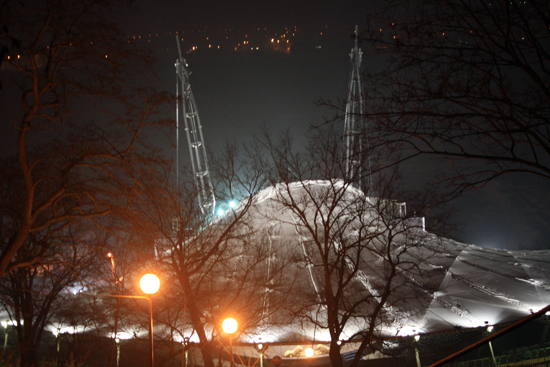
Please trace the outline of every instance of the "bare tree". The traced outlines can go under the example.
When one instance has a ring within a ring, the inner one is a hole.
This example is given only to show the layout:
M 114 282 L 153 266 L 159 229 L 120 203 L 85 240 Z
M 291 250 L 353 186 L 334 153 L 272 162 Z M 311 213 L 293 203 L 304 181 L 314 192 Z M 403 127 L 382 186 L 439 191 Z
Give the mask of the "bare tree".
M 232 337 L 236 340 L 241 336 L 253 337 L 263 327 L 273 322 L 270 318 L 279 304 L 284 301 L 289 292 L 281 292 L 281 279 L 289 276 L 284 270 L 285 258 L 269 242 L 269 238 L 263 227 L 254 221 L 249 212 L 254 202 L 254 194 L 266 185 L 265 170 L 256 154 L 240 154 L 235 146 L 229 146 L 217 157 L 210 157 L 211 174 L 213 178 L 218 206 L 224 213 L 215 217 L 203 217 L 197 198 L 197 189 L 192 176 L 180 174 L 178 184 L 172 181 L 170 172 L 150 177 L 149 185 L 144 187 L 139 216 L 134 222 L 146 226 L 149 232 L 157 236 L 155 243 L 155 268 L 172 281 L 162 293 L 164 300 L 156 317 L 157 323 L 165 325 L 172 340 L 197 337 L 205 366 L 213 367 L 217 343 L 222 343 L 225 359 L 230 352 L 227 348 L 227 337 L 221 329 L 221 322 L 228 317 L 236 318 L 239 324 L 238 333 Z M 280 303 L 268 305 L 270 300 L 276 293 Z M 285 287 L 291 285 L 290 281 L 285 283 Z
M 397 174 L 378 176 L 375 187 L 380 197 L 368 197 L 359 189 L 352 186 L 353 178 L 347 181 L 339 178 L 343 176 L 345 159 L 339 134 L 330 129 L 317 129 L 304 149 L 294 149 L 290 135 L 282 136 L 282 140 L 274 141 L 269 135 L 259 141 L 270 151 L 272 191 L 265 194 L 266 199 L 261 210 L 267 223 L 277 223 L 277 231 L 286 233 L 295 232 L 294 240 L 287 239 L 287 246 L 293 249 L 294 266 L 303 270 L 299 290 L 289 307 L 296 320 L 300 320 L 322 333 L 328 333 L 330 340 L 330 360 L 332 366 L 343 366 L 340 343 L 358 342 L 359 347 L 351 366 L 357 366 L 362 356 L 379 348 L 379 339 L 408 318 L 414 318 L 430 298 L 425 296 L 423 289 L 427 280 L 424 261 L 434 253 L 426 245 L 429 238 L 433 241 L 433 236 L 424 231 L 421 219 L 406 215 L 402 203 L 391 199 L 407 198 L 407 191 L 397 179 Z M 414 204 L 418 210 L 428 213 L 430 208 L 427 202 L 418 199 Z
M 89 286 L 88 281 L 95 278 L 97 253 L 101 251 L 101 244 L 91 241 L 93 235 L 86 231 L 85 235 L 86 239 L 85 244 L 78 240 L 78 234 L 67 232 L 64 237 L 59 233 L 53 238 L 46 233 L 34 232 L 33 236 L 26 241 L 16 254 L 16 258 L 26 258 L 27 254 L 36 252 L 35 247 L 45 248 L 43 241 L 52 242 L 47 245 L 48 251 L 44 254 L 40 265 L 21 266 L 14 269 L 0 281 L 0 301 L 10 316 L 15 325 L 22 366 L 35 366 L 38 361 L 38 345 L 42 342 L 45 329 L 51 322 L 53 316 L 68 300 L 74 297 L 72 292 L 79 289 Z
M 145 77 L 154 61 L 148 52 L 136 49 L 112 22 L 119 3 L 94 0 L 82 1 L 8 2 L 1 7 L 2 24 L 9 28 L 10 36 L 20 41 L 20 49 L 11 51 L 2 66 L 3 88 L 20 98 L 2 98 L 2 134 L 12 142 L 2 159 L 2 200 L 0 204 L 1 227 L 0 277 L 17 268 L 37 264 L 48 249 L 50 241 L 36 242 L 32 252 L 26 251 L 24 257 L 16 255 L 21 247 L 38 232 L 63 232 L 75 222 L 86 220 L 90 226 L 101 226 L 101 217 L 120 214 L 129 207 L 137 180 L 135 167 L 142 164 L 163 164 L 162 158 L 143 134 L 170 125 L 156 115 L 166 98 L 145 87 Z M 16 197 L 18 206 L 11 205 Z
M 550 105 L 549 75 L 550 66 L 548 17 L 550 13 L 549 2 L 536 0 L 523 1 L 513 0 L 481 1 L 459 0 L 406 0 L 391 2 L 379 13 L 370 18 L 363 39 L 370 44 L 384 66 L 366 75 L 365 107 L 373 148 L 389 147 L 402 150 L 402 160 L 422 156 L 437 156 L 445 158 L 445 173 L 437 181 L 453 185 L 455 195 L 469 187 L 480 187 L 496 177 L 511 173 L 527 173 L 550 179 L 550 142 L 549 127 Z

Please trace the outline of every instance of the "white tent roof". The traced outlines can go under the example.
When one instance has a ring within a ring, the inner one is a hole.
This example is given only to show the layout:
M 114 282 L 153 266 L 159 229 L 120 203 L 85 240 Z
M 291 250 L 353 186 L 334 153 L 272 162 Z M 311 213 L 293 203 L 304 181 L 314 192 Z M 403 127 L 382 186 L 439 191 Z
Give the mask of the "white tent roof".
M 424 232 L 426 246 L 434 253 L 421 265 L 425 272 L 423 278 L 415 281 L 425 288 L 414 312 L 406 311 L 405 316 L 383 330 L 382 334 L 400 336 L 454 330 L 461 328 L 471 328 L 514 321 L 539 310 L 550 303 L 550 251 L 512 251 L 482 248 L 474 245 L 461 243 Z M 302 248 L 303 241 L 307 239 L 289 210 L 279 203 L 290 195 L 294 198 L 311 196 L 312 189 L 322 191 L 344 183 L 336 181 L 308 181 L 270 187 L 256 195 L 252 213 L 258 226 L 271 226 L 278 229 L 273 231 L 274 241 L 289 247 Z M 289 329 L 312 340 L 329 341 L 327 330 L 308 330 L 302 325 L 291 325 L 281 330 L 262 330 L 263 341 L 284 341 L 283 333 L 288 335 Z M 376 269 L 377 263 L 365 253 L 363 272 L 366 278 L 374 277 L 380 269 Z M 313 288 L 315 276 L 303 269 L 303 276 Z M 344 334 L 349 337 L 362 325 L 356 321 Z M 363 195 L 361 191 L 348 186 L 346 195 Z M 398 303 L 392 307 L 392 312 L 401 313 Z M 417 227 L 410 231 L 420 231 Z M 365 292 L 369 291 L 365 285 Z

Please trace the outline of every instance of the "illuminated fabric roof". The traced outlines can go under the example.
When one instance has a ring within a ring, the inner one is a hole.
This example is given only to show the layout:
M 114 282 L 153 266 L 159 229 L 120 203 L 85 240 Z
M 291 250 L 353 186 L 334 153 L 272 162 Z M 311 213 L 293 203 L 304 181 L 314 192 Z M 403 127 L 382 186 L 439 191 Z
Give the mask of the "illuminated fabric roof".
M 414 251 L 423 251 L 427 249 L 433 253 L 420 265 L 423 272 L 416 275 L 414 282 L 422 289 L 416 302 L 395 302 L 389 311 L 397 315 L 402 313 L 403 317 L 396 317 L 394 322 L 381 327 L 382 334 L 388 336 L 401 336 L 479 327 L 488 324 L 497 324 L 517 320 L 550 304 L 550 251 L 513 251 L 483 248 L 438 237 L 414 227 L 409 230 L 424 237 L 425 249 L 415 249 L 411 256 L 415 256 Z M 273 243 L 278 242 L 289 248 L 296 248 L 298 252 L 306 253 L 304 244 L 308 239 L 291 212 L 279 203 L 290 196 L 303 199 L 316 190 L 321 194 L 329 188 L 344 183 L 336 181 L 307 181 L 268 188 L 257 194 L 252 212 L 258 226 L 271 226 L 278 229 L 272 231 Z M 365 252 L 361 272 L 364 292 L 372 292 L 370 286 L 376 282 L 375 278 L 382 270 L 378 268 L 376 258 Z M 329 341 L 328 331 L 317 328 L 309 330 L 302 325 L 284 327 L 285 335 L 290 330 L 311 340 Z M 315 279 L 319 279 L 315 272 L 303 269 L 301 277 L 312 287 L 319 287 Z M 281 331 L 272 330 L 271 335 L 263 331 L 264 341 L 285 341 Z M 352 327 L 343 334 L 348 337 L 362 327 L 361 321 L 355 320 Z M 363 193 L 353 187 L 348 187 L 345 194 L 352 198 Z

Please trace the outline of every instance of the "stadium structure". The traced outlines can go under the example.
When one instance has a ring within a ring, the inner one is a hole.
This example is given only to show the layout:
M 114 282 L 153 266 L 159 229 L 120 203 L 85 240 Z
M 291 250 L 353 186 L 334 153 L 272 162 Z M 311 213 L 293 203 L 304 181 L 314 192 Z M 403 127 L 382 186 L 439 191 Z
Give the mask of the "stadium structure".
M 351 55 L 352 66 L 343 138 L 345 144 L 346 178 L 279 183 L 256 193 L 248 210 L 252 229 L 269 228 L 270 242 L 279 247 L 273 253 L 304 259 L 287 272 L 303 290 L 295 295 L 296 303 L 307 302 L 308 297 L 322 298 L 324 273 L 314 248 L 315 239 L 306 224 L 333 223 L 338 229 L 339 242 L 331 244 L 337 249 L 344 247 L 346 243 L 354 243 L 348 259 L 344 261 L 341 272 L 354 271 L 354 286 L 346 289 L 343 297 L 351 302 L 362 298 L 371 300 L 365 307 L 380 304 L 388 270 L 388 258 L 399 257 L 392 290 L 377 317 L 376 346 L 365 351 L 359 356 L 361 366 L 427 366 L 532 315 L 538 316 L 492 343 L 484 344 L 470 353 L 449 362 L 448 366 L 467 367 L 499 365 L 519 366 L 523 363 L 550 364 L 550 344 L 546 341 L 550 322 L 544 312 L 550 303 L 550 251 L 513 251 L 483 248 L 436 236 L 424 228 L 424 219 L 406 216 L 405 204 L 373 197 L 368 173 L 363 180 L 359 172 L 369 172 L 368 156 L 363 158 L 365 123 L 362 119 L 361 53 L 356 40 Z M 307 316 L 318 323 L 299 322 L 259 329 L 236 337 L 232 346 L 233 361 L 244 366 L 329 366 L 328 347 L 331 338 L 328 330 L 319 327 L 327 318 L 327 308 L 317 307 Z M 190 86 L 186 63 L 181 55 L 175 64 L 181 95 L 177 110 L 179 155 L 180 116 L 186 134 L 201 211 L 206 216 L 212 215 L 216 208 L 200 120 Z M 362 333 L 368 327 L 368 309 L 352 314 L 341 335 L 341 352 L 346 365 L 356 356 Z M 182 348 L 182 365 L 202 365 L 198 340 L 190 338 Z M 315 349 L 314 357 L 305 357 L 304 349 L 311 346 Z M 218 356 L 220 365 L 228 363 L 227 354 Z M 163 333 L 163 327 L 159 324 L 155 333 Z M 390 254 L 386 257 L 380 254 L 381 248 Z M 396 235 L 389 239 L 390 230 Z M 238 204 L 233 211 L 240 211 Z
M 401 264 L 396 267 L 398 275 L 393 281 L 397 290 L 385 304 L 376 335 L 380 340 L 380 347 L 359 357 L 366 363 L 378 364 L 422 366 L 434 362 L 496 331 L 545 309 L 550 303 L 550 251 L 513 251 L 483 248 L 440 237 L 425 231 L 423 218 L 411 218 L 406 215 L 405 203 L 371 197 L 370 166 L 369 158 L 362 153 L 368 146 L 363 118 L 361 71 L 362 52 L 357 45 L 357 36 L 351 54 L 351 69 L 343 135 L 346 177 L 342 180 L 319 180 L 279 183 L 256 194 L 250 210 L 255 228 L 270 227 L 271 242 L 284 247 L 287 256 L 303 257 L 305 265 L 301 270 L 298 282 L 310 290 L 296 295 L 296 303 L 303 294 L 322 296 L 323 273 L 312 247 L 312 232 L 307 230 L 307 225 L 331 222 L 326 216 L 334 215 L 334 201 L 339 199 L 336 223 L 347 223 L 340 226 L 342 241 L 356 242 L 360 232 L 378 233 L 371 246 L 381 246 L 396 252 L 402 252 Z M 330 339 L 329 331 L 318 327 L 326 317 L 326 308 L 319 307 L 309 318 L 321 321 L 315 325 L 306 323 L 292 324 L 260 330 L 241 336 L 234 349 L 235 353 L 257 362 L 257 345 L 271 345 L 268 350 L 261 350 L 262 361 L 280 355 L 283 365 L 306 363 L 322 366 L 329 364 L 327 343 Z M 486 365 L 520 363 L 537 355 L 536 361 L 547 363 L 544 353 L 548 324 L 545 317 L 540 317 L 536 323 L 530 323 L 529 336 L 511 342 L 504 337 L 502 342 L 488 349 L 466 358 Z M 363 251 L 357 264 L 356 285 L 345 297 L 352 300 L 369 294 L 375 304 L 379 299 L 388 263 L 375 251 Z M 360 339 L 355 339 L 367 325 L 365 317 L 354 317 L 343 332 L 341 350 L 347 363 L 353 358 Z M 317 346 L 316 354 L 311 361 L 304 354 L 305 346 Z M 389 244 L 386 234 L 390 227 L 399 233 Z M 211 184 L 197 183 L 198 192 L 208 193 Z M 514 352 L 520 347 L 530 352 L 519 357 Z M 191 145 L 205 147 L 203 141 Z M 201 172 L 196 172 L 196 177 L 205 177 Z

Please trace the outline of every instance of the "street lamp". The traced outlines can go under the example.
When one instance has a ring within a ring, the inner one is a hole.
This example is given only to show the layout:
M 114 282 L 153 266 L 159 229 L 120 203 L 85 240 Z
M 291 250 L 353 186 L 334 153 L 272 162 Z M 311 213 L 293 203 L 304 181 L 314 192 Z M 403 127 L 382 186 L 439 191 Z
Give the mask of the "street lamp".
M 414 336 L 415 346 L 415 354 L 417 365 L 417 367 L 421 367 L 421 365 L 418 346 L 419 345 L 420 335 L 416 335 Z
M 182 367 L 187 367 L 188 365 L 188 352 L 187 348 L 189 344 L 189 337 L 183 337 L 182 342 Z
M 8 338 L 9 334 L 8 333 L 8 322 L 5 320 L 0 322 L 4 329 L 4 346 L 2 354 L 2 359 L 0 360 L 2 363 L 5 356 L 7 348 Z
M 154 337 L 153 332 L 153 324 L 152 305 L 152 301 L 150 295 L 156 293 L 160 287 L 160 280 L 156 275 L 152 274 L 146 274 L 141 278 L 140 283 L 140 287 L 143 292 L 148 295 L 145 297 L 148 301 L 149 305 L 150 333 L 149 334 L 150 341 L 151 363 L 151 367 L 154 367 L 154 348 L 153 341 Z
M 229 335 L 230 351 L 230 367 L 234 367 L 234 362 L 232 344 L 232 334 L 236 332 L 238 328 L 238 324 L 236 320 L 232 318 L 228 318 L 223 321 L 222 326 L 222 330 Z
M 56 344 L 56 366 L 60 365 L 59 364 L 59 354 L 60 346 L 59 333 L 60 330 L 59 329 L 55 329 L 53 332 L 54 336 L 55 336 Z
M 147 295 L 145 296 L 123 295 L 98 295 L 101 297 L 125 298 L 140 299 L 147 299 L 149 306 L 150 331 L 149 334 L 150 341 L 151 363 L 150 367 L 154 367 L 154 362 L 153 329 L 153 325 L 152 304 L 151 295 L 157 292 L 160 287 L 160 280 L 156 275 L 152 274 L 146 274 L 141 278 L 140 283 L 140 287 L 142 291 Z
M 154 274 L 146 274 L 141 278 L 140 283 L 140 287 L 144 293 L 149 294 L 153 294 L 157 292 L 160 287 L 160 281 L 158 277 Z
M 304 352 L 306 357 L 308 358 L 308 366 L 311 366 L 311 358 L 314 354 L 314 352 L 313 348 L 309 347 L 307 348 L 306 348 Z
M 119 367 L 120 365 L 120 353 L 121 343 L 120 339 L 115 337 L 115 341 L 117 353 L 116 360 L 116 367 Z
M 265 352 L 269 348 L 269 344 L 267 344 L 257 343 L 254 348 L 257 350 L 260 355 L 260 367 L 264 367 L 263 361 Z
M 492 360 L 495 366 L 497 365 L 496 360 L 493 349 L 491 341 L 489 341 L 488 344 L 490 349 Z M 493 330 L 495 328 L 491 325 L 489 325 L 488 321 L 484 321 L 487 326 L 486 331 L 488 336 Z
M 108 254 L 107 252 L 107 256 L 110 260 L 112 273 L 115 284 L 117 283 L 115 268 L 115 263 L 113 255 L 110 251 Z

